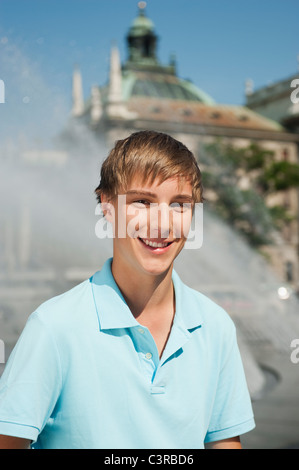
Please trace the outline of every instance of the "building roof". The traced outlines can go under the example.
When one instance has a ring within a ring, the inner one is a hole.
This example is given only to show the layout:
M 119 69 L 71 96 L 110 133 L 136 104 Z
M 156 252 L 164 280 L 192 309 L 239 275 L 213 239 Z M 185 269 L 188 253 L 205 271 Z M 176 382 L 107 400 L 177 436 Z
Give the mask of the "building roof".
M 135 96 L 131 96 L 127 106 L 129 110 L 137 113 L 139 119 L 143 119 L 149 121 L 162 121 L 172 123 L 177 122 L 185 124 L 204 126 L 213 126 L 255 130 L 274 131 L 284 131 L 284 128 L 279 124 L 258 114 L 243 106 L 208 104 L 204 102 L 183 100 L 161 99 L 157 97 Z
M 298 74 L 293 74 L 287 78 L 267 85 L 259 88 L 247 95 L 247 105 L 251 107 L 260 106 L 266 104 L 271 101 L 286 97 L 289 99 L 292 91 L 291 84 L 293 80 L 298 79 Z
M 158 60 L 156 50 L 157 37 L 154 30 L 154 24 L 146 17 L 144 8 L 139 8 L 139 12 L 132 24 L 127 35 L 129 54 L 129 59 L 122 68 L 122 95 L 128 109 L 137 115 L 140 120 L 188 124 L 192 125 L 272 131 L 284 131 L 283 127 L 279 124 L 252 111 L 245 107 L 239 106 L 218 105 L 209 95 L 189 81 L 181 79 L 176 75 L 175 64 L 167 65 L 161 65 Z
M 142 97 L 177 100 L 182 100 L 205 103 L 206 105 L 214 104 L 214 100 L 212 98 L 189 81 L 183 80 L 172 74 L 163 72 L 151 72 L 143 70 L 128 70 L 123 72 L 122 84 L 123 98 L 126 102 L 137 96 Z

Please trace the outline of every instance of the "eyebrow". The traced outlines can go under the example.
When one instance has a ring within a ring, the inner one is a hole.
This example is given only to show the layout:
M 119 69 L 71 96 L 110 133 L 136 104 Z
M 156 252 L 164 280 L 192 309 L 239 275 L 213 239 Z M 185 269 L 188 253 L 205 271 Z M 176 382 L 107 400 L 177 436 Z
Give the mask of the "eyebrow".
M 157 196 L 158 195 L 149 191 L 137 190 L 130 190 L 125 193 L 128 195 L 134 195 L 151 197 L 156 198 Z M 187 194 L 178 194 L 172 199 L 179 200 L 177 199 L 183 200 L 187 200 L 191 202 L 192 202 L 193 199 L 192 196 L 191 196 Z
M 140 195 L 141 195 L 153 197 L 157 197 L 158 196 L 154 193 L 146 191 L 140 190 L 141 191 L 137 190 L 130 190 L 126 192 L 126 194 L 135 195 L 133 194 Z

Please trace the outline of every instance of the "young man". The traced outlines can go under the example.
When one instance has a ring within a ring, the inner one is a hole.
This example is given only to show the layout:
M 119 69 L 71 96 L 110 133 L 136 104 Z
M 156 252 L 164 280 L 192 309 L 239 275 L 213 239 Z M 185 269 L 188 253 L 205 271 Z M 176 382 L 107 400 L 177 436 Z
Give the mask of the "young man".
M 96 192 L 106 218 L 113 226 L 113 257 L 89 279 L 69 291 L 42 304 L 31 316 L 9 360 L 0 382 L 0 448 L 25 448 L 31 443 L 32 448 L 103 448 L 122 449 L 155 448 L 196 449 L 209 445 L 215 448 L 241 448 L 239 435 L 253 429 L 254 423 L 250 400 L 235 336 L 235 328 L 229 316 L 211 300 L 184 285 L 173 269 L 173 262 L 184 246 L 195 205 L 202 202 L 201 175 L 193 154 L 181 143 L 166 134 L 142 130 L 118 142 L 102 166 L 100 184 Z

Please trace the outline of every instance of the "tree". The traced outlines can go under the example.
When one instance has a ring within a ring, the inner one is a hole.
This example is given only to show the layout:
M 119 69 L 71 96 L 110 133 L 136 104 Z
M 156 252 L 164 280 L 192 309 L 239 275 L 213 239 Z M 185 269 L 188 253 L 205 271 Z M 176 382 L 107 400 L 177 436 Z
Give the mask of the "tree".
M 285 161 L 274 161 L 275 152 L 263 148 L 254 142 L 244 148 L 237 148 L 230 144 L 224 144 L 220 139 L 212 143 L 201 147 L 199 152 L 202 169 L 204 187 L 214 192 L 215 196 L 211 202 L 207 201 L 211 209 L 217 213 L 244 236 L 252 246 L 258 247 L 262 245 L 273 243 L 274 232 L 281 229 L 286 223 L 293 219 L 287 209 L 281 205 L 267 207 L 266 198 L 269 194 L 279 191 L 285 191 L 293 187 L 299 187 L 299 165 Z M 251 182 L 246 189 L 241 184 L 245 177 Z

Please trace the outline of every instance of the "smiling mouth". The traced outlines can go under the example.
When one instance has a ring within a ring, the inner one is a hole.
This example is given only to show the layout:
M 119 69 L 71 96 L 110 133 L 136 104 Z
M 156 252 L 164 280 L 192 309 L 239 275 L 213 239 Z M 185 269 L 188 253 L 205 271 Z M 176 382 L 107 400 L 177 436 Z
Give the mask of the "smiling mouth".
M 149 247 L 154 248 L 165 248 L 173 243 L 174 242 L 158 242 L 146 239 L 145 239 L 138 237 L 140 241 Z

